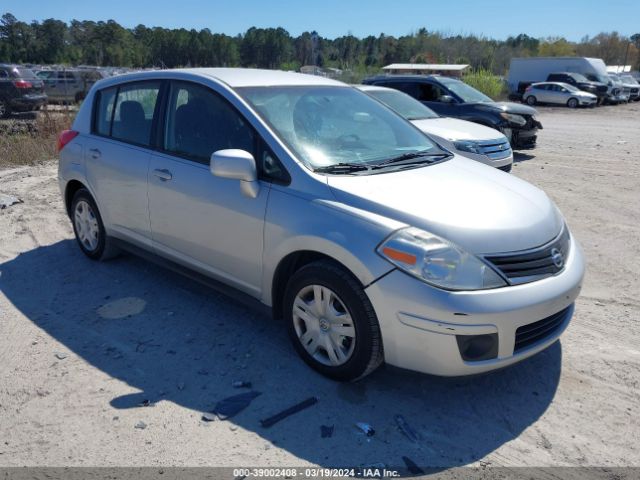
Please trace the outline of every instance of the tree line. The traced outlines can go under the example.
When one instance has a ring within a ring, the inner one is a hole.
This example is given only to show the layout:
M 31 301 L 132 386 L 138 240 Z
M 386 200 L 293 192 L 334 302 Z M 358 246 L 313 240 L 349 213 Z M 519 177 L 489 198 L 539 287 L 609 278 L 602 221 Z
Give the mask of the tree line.
M 631 64 L 640 69 L 640 33 L 627 37 L 614 32 L 586 36 L 578 42 L 569 41 L 561 37 L 538 39 L 523 33 L 501 41 L 474 35 L 451 35 L 422 28 L 413 33 L 398 37 L 381 34 L 363 38 L 347 35 L 333 39 L 325 38 L 315 32 L 305 32 L 295 38 L 282 28 L 251 28 L 244 33 L 234 36 L 212 32 L 208 29 L 171 29 L 141 25 L 128 29 L 113 21 L 86 21 L 73 20 L 69 23 L 54 19 L 26 23 L 8 12 L 0 18 L 0 62 L 35 64 L 61 64 L 130 67 L 136 68 L 153 67 L 169 68 L 187 66 L 197 67 L 210 66 L 277 68 L 297 70 L 304 65 L 315 65 L 359 72 L 375 71 L 389 63 L 465 63 L 476 69 L 484 69 L 499 75 L 506 73 L 511 57 L 546 56 L 582 56 L 602 58 L 607 64 Z

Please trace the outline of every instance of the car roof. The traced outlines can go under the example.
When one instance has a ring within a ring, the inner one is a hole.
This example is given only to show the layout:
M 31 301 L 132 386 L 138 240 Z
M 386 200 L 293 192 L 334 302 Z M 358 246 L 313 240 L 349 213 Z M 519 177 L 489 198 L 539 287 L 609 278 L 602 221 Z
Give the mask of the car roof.
M 388 91 L 397 92 L 399 91 L 391 88 L 374 85 L 355 85 L 353 86 L 362 91 Z
M 460 79 L 434 74 L 430 75 L 418 74 L 384 74 L 370 77 L 369 76 L 366 80 L 372 81 L 377 80 L 403 80 L 408 81 L 435 80 L 439 80 L 443 78 L 448 79 L 458 80 Z
M 214 79 L 224 83 L 233 88 L 255 86 L 346 86 L 344 83 L 324 77 L 284 71 L 246 68 L 190 68 L 184 69 L 156 70 L 124 74 L 101 81 L 101 85 L 117 84 L 130 81 L 150 79 L 197 77 Z

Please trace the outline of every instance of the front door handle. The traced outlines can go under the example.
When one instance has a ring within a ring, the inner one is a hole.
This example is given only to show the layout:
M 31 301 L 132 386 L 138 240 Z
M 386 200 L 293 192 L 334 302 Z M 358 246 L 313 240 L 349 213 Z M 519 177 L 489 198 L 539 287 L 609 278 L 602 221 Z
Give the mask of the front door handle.
M 89 150 L 91 158 L 95 159 L 99 159 L 101 157 L 101 153 L 99 149 L 93 148 Z
M 172 175 L 171 172 L 165 169 L 157 169 L 153 170 L 153 175 L 157 177 L 162 181 L 167 181 L 172 179 Z

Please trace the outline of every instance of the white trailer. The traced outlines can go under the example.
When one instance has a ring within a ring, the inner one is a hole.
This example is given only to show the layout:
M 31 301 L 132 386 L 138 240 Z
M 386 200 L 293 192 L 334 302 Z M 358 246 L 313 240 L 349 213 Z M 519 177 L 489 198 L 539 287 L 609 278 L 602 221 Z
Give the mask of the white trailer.
M 552 73 L 560 73 L 569 72 L 580 73 L 590 80 L 608 84 L 607 69 L 603 60 L 597 58 L 577 57 L 531 57 L 527 58 L 513 58 L 511 62 L 508 77 L 509 92 L 513 94 L 518 93 L 519 84 L 527 84 L 538 82 L 546 81 L 548 75 Z

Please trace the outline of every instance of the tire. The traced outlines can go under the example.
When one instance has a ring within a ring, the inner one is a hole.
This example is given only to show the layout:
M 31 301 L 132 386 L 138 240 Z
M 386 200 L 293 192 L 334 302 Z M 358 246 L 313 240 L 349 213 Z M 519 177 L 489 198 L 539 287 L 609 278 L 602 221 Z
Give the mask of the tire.
M 91 259 L 105 261 L 118 255 L 119 251 L 115 246 L 111 238 L 107 236 L 98 208 L 96 204 L 88 190 L 81 188 L 75 194 L 72 201 L 71 212 L 70 216 L 77 243 L 84 254 Z
M 8 118 L 11 114 L 11 109 L 7 101 L 3 99 L 0 99 L 0 118 Z
M 537 104 L 537 100 L 535 96 L 531 95 L 527 97 L 526 102 L 529 105 L 535 105 Z
M 567 107 L 572 108 L 577 108 L 579 104 L 578 100 L 575 98 L 570 98 L 567 102 Z
M 283 316 L 286 321 L 289 335 L 296 351 L 309 366 L 327 377 L 340 381 L 355 381 L 371 373 L 383 363 L 382 339 L 376 314 L 360 283 L 345 269 L 330 261 L 322 260 L 306 265 L 292 275 L 287 285 L 283 303 Z M 345 335 L 340 335 L 338 329 Z

